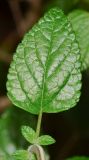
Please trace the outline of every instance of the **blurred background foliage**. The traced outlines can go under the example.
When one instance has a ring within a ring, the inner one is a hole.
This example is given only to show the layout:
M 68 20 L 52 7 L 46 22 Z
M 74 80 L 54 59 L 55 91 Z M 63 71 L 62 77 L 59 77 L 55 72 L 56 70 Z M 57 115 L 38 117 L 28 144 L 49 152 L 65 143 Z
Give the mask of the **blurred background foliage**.
M 34 116 L 30 115 L 29 117 L 29 113 L 28 113 L 24 111 L 19 109 L 12 106 L 4 112 L 1 117 L 0 122 L 0 156 L 3 157 L 8 157 L 6 158 L 11 159 L 10 156 L 13 152 L 15 152 L 16 149 L 27 149 L 28 145 L 24 138 L 23 138 L 21 133 L 21 129 L 20 129 L 22 124 L 25 125 L 29 125 L 29 123 L 33 126 L 34 130 L 36 125 L 36 120 Z M 21 118 L 18 118 L 19 117 Z
M 35 128 L 36 122 L 36 117 L 32 115 L 13 106 L 7 97 L 6 92 L 6 85 L 8 69 L 17 45 L 21 40 L 23 36 L 38 20 L 44 13 L 46 11 L 50 8 L 56 6 L 61 7 L 66 15 L 73 10 L 78 8 L 83 9 L 89 11 L 89 0 L 0 0 L 0 160 L 11 160 L 10 156 L 16 149 L 21 148 L 26 148 L 28 144 L 25 141 L 21 134 L 20 127 L 25 124 L 29 125 Z M 56 114 L 44 114 L 43 116 L 42 129 L 45 133 L 53 136 L 57 141 L 55 144 L 48 148 L 49 153 L 52 160 L 63 160 L 67 158 L 75 155 L 82 156 L 89 156 L 89 72 L 88 70 L 83 73 L 83 77 L 82 81 L 83 81 L 82 93 L 80 101 L 76 107 L 68 111 L 62 113 Z M 2 157 L 3 154 L 3 159 Z

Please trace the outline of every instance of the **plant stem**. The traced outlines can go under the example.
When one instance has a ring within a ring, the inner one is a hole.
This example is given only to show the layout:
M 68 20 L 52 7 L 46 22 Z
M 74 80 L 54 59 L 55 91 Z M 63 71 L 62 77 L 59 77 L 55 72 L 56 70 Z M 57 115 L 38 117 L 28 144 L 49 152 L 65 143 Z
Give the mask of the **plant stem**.
M 38 138 L 40 133 L 41 126 L 42 116 L 42 109 L 41 107 L 40 112 L 38 118 L 37 126 L 36 133 L 36 138 Z
M 36 156 L 36 160 L 45 160 L 45 156 L 43 148 L 39 145 L 34 145 L 36 144 L 29 146 L 28 150 L 30 154 L 31 153 L 34 154 Z M 31 159 L 32 158 L 28 159 L 31 160 Z
M 38 118 L 37 126 L 36 133 L 36 138 L 38 138 L 40 134 L 41 124 L 42 118 L 42 114 L 43 110 L 42 112 L 43 107 L 43 103 L 44 93 L 45 79 L 45 76 L 43 76 L 43 84 L 42 91 L 41 104 L 40 110 Z

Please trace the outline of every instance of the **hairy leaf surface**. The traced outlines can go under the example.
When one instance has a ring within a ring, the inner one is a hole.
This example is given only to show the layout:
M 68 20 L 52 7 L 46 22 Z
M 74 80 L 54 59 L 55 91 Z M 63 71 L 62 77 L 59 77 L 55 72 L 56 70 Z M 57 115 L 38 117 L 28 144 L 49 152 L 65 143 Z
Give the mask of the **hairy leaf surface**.
M 22 134 L 28 142 L 32 143 L 33 144 L 36 138 L 36 134 L 34 130 L 30 127 L 26 126 L 22 126 L 21 131 L 22 129 Z
M 82 69 L 83 70 L 87 69 L 89 66 L 89 13 L 86 11 L 80 10 L 76 10 L 74 11 L 69 14 L 69 18 L 72 24 L 74 30 L 76 34 L 77 41 L 79 42 L 80 51 L 81 55 Z
M 13 159 L 14 160 L 30 160 L 28 159 L 33 160 L 37 160 L 34 154 L 29 153 L 27 150 L 18 150 L 12 155 Z
M 16 151 L 13 155 L 14 160 L 29 160 L 30 156 L 28 151 L 24 150 L 20 150 Z
M 50 145 L 54 143 L 55 143 L 55 139 L 48 135 L 43 135 L 39 137 L 38 136 L 37 143 L 40 145 Z
M 7 86 L 8 92 L 9 97 L 15 105 L 25 110 L 34 114 L 38 114 L 41 107 L 43 112 L 53 113 L 56 112 L 60 112 L 68 109 L 72 107 L 76 104 L 79 99 L 80 95 L 81 81 L 81 75 L 80 70 L 81 66 L 80 61 L 80 57 L 78 45 L 75 39 L 75 35 L 72 30 L 72 28 L 66 17 L 62 11 L 56 8 L 54 8 L 45 14 L 43 18 L 41 18 L 39 22 L 26 34 L 22 41 L 18 46 L 9 70 Z

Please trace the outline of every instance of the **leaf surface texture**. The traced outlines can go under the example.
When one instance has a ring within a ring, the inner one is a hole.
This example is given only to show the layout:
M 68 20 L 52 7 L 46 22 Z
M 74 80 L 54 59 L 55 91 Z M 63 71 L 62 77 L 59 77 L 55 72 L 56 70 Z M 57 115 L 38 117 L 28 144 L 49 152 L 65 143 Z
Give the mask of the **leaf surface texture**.
M 72 24 L 72 26 L 75 32 L 77 40 L 79 44 L 81 56 L 82 68 L 82 70 L 84 70 L 88 68 L 89 68 L 89 13 L 87 11 L 79 10 L 75 10 L 69 14 L 69 18 Z
M 68 109 L 72 107 L 76 104 L 79 99 L 80 95 L 81 82 L 81 78 L 80 67 L 81 69 L 79 48 L 75 38 L 75 35 L 70 24 L 67 19 L 67 18 L 61 10 L 56 8 L 53 8 L 45 14 L 43 18 L 41 18 L 37 24 L 26 34 L 22 41 L 17 48 L 17 49 L 12 62 L 9 70 L 7 86 L 8 92 L 9 97 L 15 105 L 25 110 L 34 114 L 39 114 L 40 108 L 43 110 L 41 111 L 51 113 L 60 112 Z

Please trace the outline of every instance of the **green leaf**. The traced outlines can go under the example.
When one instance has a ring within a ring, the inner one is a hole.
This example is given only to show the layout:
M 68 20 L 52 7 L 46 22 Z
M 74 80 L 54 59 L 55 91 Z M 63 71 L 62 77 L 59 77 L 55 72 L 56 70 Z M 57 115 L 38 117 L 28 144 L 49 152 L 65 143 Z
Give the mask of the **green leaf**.
M 29 125 L 29 121 L 33 127 L 34 129 L 36 126 L 36 117 L 34 117 L 31 113 L 30 115 L 27 111 L 26 113 L 25 111 L 13 106 L 13 107 L 11 106 L 1 115 L 0 120 L 0 156 L 2 155 L 4 158 L 6 155 L 6 160 L 8 159 L 7 157 L 13 153 L 14 153 L 16 149 L 20 149 L 25 147 L 29 144 L 28 143 L 21 134 L 21 132 L 19 131 L 22 125 L 22 124 L 27 125 Z M 20 114 L 20 118 L 18 120 L 18 118 Z M 12 120 L 13 118 L 13 122 Z
M 50 145 L 54 143 L 55 143 L 55 138 L 54 140 L 51 136 L 47 135 L 42 135 L 44 136 L 40 136 L 37 140 L 37 143 L 40 145 Z
M 0 155 L 4 155 L 2 154 L 6 155 L 6 158 L 16 150 L 16 145 L 13 140 L 11 135 L 12 131 L 12 128 L 10 128 L 11 126 L 12 119 L 11 119 L 9 110 L 5 111 L 7 112 L 4 112 L 0 118 Z
M 81 55 L 82 69 L 83 70 L 87 69 L 89 66 L 89 12 L 81 10 L 76 10 L 74 11 L 69 14 L 69 18 L 72 24 L 74 30 L 76 34 L 77 41 L 79 42 L 80 51 Z
M 81 66 L 80 61 L 80 57 L 78 45 L 75 39 L 75 35 L 72 30 L 71 26 L 63 12 L 59 9 L 55 8 L 45 14 L 43 18 L 41 18 L 39 22 L 26 34 L 23 40 L 19 45 L 17 49 L 10 67 L 8 76 L 8 80 L 7 85 L 8 95 L 12 102 L 17 106 L 25 110 L 34 114 L 39 114 L 40 108 L 43 110 L 41 111 L 51 113 L 60 112 L 72 108 L 78 101 L 80 96 L 81 80 L 81 75 L 80 70 Z
M 34 154 L 29 153 L 28 151 L 25 150 L 18 150 L 12 156 L 14 158 L 14 160 L 29 160 L 29 157 L 30 157 L 30 160 L 37 160 L 36 157 Z M 47 153 L 45 153 L 45 158 L 46 158 L 46 160 L 49 160 L 49 156 L 47 155 Z M 1 160 L 1 159 L 0 159 Z M 3 160 L 4 160 L 4 159 Z M 6 159 L 5 159 L 6 160 Z M 8 160 L 9 160 L 9 159 Z M 13 160 L 13 159 L 12 159 Z
M 13 154 L 13 156 L 14 160 L 29 160 L 29 158 L 30 156 L 28 151 L 24 150 L 19 150 L 17 151 Z
M 34 154 L 31 154 L 30 159 L 33 160 L 37 160 L 37 159 Z
M 33 145 L 35 143 L 36 135 L 35 131 L 30 127 L 26 126 L 22 126 L 22 130 L 21 128 L 22 132 L 22 134 L 28 142 L 32 143 Z
M 80 157 L 82 156 L 78 157 L 79 156 L 70 158 L 66 159 L 68 160 L 89 160 L 89 157 Z

